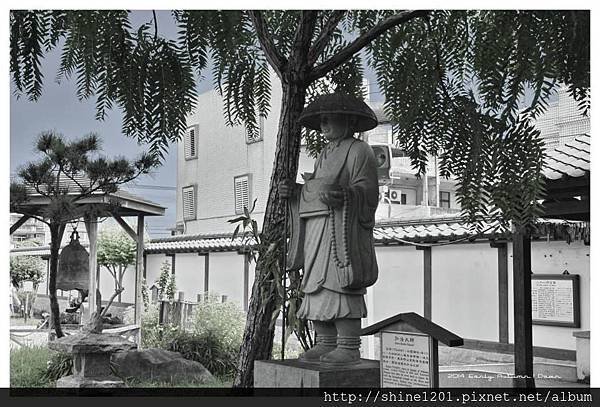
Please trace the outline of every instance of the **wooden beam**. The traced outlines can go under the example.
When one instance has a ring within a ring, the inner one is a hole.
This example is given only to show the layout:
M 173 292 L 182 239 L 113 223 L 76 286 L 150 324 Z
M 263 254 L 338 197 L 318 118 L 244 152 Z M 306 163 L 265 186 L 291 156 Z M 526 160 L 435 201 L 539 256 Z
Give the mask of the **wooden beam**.
M 141 326 L 142 306 L 143 302 L 142 291 L 142 277 L 144 274 L 143 266 L 144 266 L 143 256 L 144 252 L 144 216 L 140 214 L 137 218 L 136 261 L 135 284 L 135 306 L 134 321 L 135 325 Z M 138 347 L 141 346 L 141 329 L 137 336 L 137 341 Z
M 514 354 L 514 344 L 508 343 L 507 344 L 498 342 L 473 339 L 464 339 L 464 344 L 461 346 L 465 349 L 476 350 L 488 352 L 507 354 Z M 533 355 L 536 357 L 560 360 L 576 361 L 576 351 L 564 349 L 535 346 L 533 348 Z
M 551 180 L 547 179 L 545 185 L 546 194 L 550 194 L 554 191 L 564 189 L 571 189 L 578 188 L 582 190 L 589 190 L 590 186 L 590 179 L 589 174 L 578 177 L 564 177 L 557 179 Z
M 519 228 L 513 235 L 513 274 L 514 320 L 514 350 L 515 370 L 514 387 L 527 388 L 535 388 L 535 382 L 533 376 L 533 359 L 532 326 L 531 283 L 531 241 L 529 231 L 524 228 Z
M 123 220 L 121 216 L 115 213 L 111 213 L 113 217 L 132 239 L 137 242 L 138 238 L 138 237 L 134 230 Z
M 11 235 L 23 225 L 30 217 L 29 215 L 22 215 L 22 217 L 16 221 L 13 225 L 10 226 L 10 235 Z
M 497 248 L 498 274 L 498 297 L 499 335 L 499 342 L 504 343 L 508 343 L 508 257 L 507 242 L 490 242 L 491 247 Z
M 95 310 L 97 298 L 98 282 L 99 273 L 97 267 L 97 238 L 98 226 L 97 217 L 92 215 L 86 215 L 84 220 L 89 242 L 89 279 L 88 310 L 86 310 L 86 321 L 90 320 L 91 316 Z
M 590 200 L 574 200 L 570 201 L 552 202 L 547 202 L 542 205 L 545 213 L 541 216 L 547 217 L 556 216 L 560 216 L 578 214 L 588 214 L 589 217 L 590 209 Z
M 424 306 L 423 315 L 425 319 L 431 320 L 432 314 L 432 251 L 430 246 L 416 246 L 417 250 L 422 250 L 423 252 L 424 270 L 423 268 L 424 288 Z

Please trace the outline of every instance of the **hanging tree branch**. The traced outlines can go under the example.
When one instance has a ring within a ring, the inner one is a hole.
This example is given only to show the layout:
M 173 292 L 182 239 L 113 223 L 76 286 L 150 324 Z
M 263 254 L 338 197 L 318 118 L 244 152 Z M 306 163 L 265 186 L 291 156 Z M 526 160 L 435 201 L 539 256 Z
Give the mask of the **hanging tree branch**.
M 321 54 L 325 49 L 330 40 L 332 35 L 340 21 L 342 20 L 346 13 L 345 11 L 333 11 L 329 17 L 319 36 L 311 48 L 309 52 L 308 58 L 308 62 L 309 66 L 313 66 L 316 61 Z
M 425 10 L 417 10 L 415 11 L 403 11 L 382 21 L 361 35 L 336 54 L 326 61 L 316 66 L 312 71 L 309 80 L 313 81 L 324 76 L 329 72 L 341 65 L 353 57 L 357 53 L 379 36 L 388 30 L 393 27 L 407 22 L 415 18 L 426 16 L 429 12 Z
M 279 51 L 274 44 L 271 35 L 270 35 L 266 26 L 266 22 L 261 12 L 256 10 L 254 10 L 249 12 L 250 17 L 256 30 L 257 37 L 262 49 L 265 54 L 267 59 L 277 75 L 281 78 L 281 73 L 288 61 Z

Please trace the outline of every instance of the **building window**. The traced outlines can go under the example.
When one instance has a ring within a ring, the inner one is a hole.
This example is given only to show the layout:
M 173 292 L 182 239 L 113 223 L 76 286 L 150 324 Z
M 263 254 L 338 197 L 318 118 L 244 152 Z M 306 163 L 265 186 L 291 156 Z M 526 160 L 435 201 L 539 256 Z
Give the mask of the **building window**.
M 192 185 L 182 188 L 183 215 L 183 220 L 192 220 L 196 219 L 196 187 Z
M 407 203 L 407 195 L 404 193 L 402 193 L 401 196 L 401 205 L 406 205 Z
M 257 112 L 257 117 L 258 119 L 257 124 L 257 128 L 252 133 L 246 126 L 246 143 L 249 144 L 259 142 L 263 140 L 264 132 L 264 117 L 259 115 Z
M 440 191 L 440 207 L 450 208 L 450 192 L 442 191 Z
M 188 128 L 185 135 L 184 142 L 184 151 L 186 160 L 193 159 L 197 159 L 197 148 L 198 126 L 196 125 Z
M 234 178 L 234 196 L 235 214 L 244 214 L 244 207 L 249 208 L 251 199 L 250 194 L 250 174 L 239 176 Z

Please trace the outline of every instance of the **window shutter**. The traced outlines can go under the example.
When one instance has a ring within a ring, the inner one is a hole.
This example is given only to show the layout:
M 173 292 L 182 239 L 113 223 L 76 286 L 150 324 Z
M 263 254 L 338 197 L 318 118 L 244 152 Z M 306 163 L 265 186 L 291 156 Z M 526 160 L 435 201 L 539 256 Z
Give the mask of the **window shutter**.
M 186 159 L 190 159 L 197 158 L 197 144 L 198 126 L 193 126 L 188 128 L 185 135 L 184 140 L 184 153 Z
M 184 187 L 182 193 L 183 197 L 182 202 L 183 200 L 183 216 L 184 220 L 191 220 L 196 219 L 196 207 L 195 186 L 187 186 L 189 187 Z
M 250 200 L 249 179 L 248 175 L 238 177 L 234 178 L 235 210 L 236 214 L 242 214 L 244 211 L 244 207 L 250 208 Z

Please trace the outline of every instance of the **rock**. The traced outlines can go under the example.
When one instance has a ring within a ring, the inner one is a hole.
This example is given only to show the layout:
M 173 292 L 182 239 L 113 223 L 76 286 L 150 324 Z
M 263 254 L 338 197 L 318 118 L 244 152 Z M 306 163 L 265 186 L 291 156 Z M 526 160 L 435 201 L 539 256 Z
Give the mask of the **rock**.
M 115 334 L 78 333 L 73 335 L 66 336 L 48 343 L 49 348 L 56 351 L 74 354 L 103 353 L 112 353 L 137 348 L 136 344 L 128 341 L 120 336 Z
M 201 363 L 183 358 L 180 353 L 155 348 L 140 350 L 133 350 L 113 354 L 111 361 L 117 374 L 123 378 L 132 378 L 142 381 L 171 382 L 187 382 L 191 381 L 199 383 L 205 383 L 213 379 L 212 375 Z

